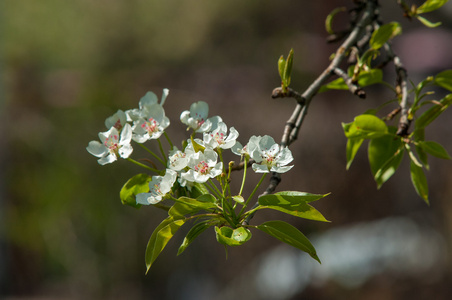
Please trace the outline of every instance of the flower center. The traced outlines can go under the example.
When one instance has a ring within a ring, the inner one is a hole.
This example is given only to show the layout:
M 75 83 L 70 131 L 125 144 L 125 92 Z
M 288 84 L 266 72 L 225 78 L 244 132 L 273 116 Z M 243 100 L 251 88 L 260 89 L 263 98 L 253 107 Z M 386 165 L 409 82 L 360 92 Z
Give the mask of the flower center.
M 224 133 L 218 133 L 218 131 L 215 135 L 211 134 L 212 138 L 214 138 L 216 142 L 220 145 L 224 144 L 225 143 L 224 138 Z
M 119 131 L 121 130 L 123 126 L 121 125 L 121 121 L 118 119 L 113 126 L 114 127 Z
M 108 148 L 110 152 L 117 153 L 120 147 L 118 144 L 119 141 L 118 136 L 119 135 L 112 135 L 105 139 L 104 145 Z
M 145 130 L 151 135 L 156 132 L 158 132 L 158 127 L 159 123 L 154 119 L 153 118 L 149 118 L 149 120 L 142 124 L 141 127 Z
M 194 169 L 195 171 L 200 173 L 204 175 L 208 173 L 209 169 L 209 168 L 208 164 L 204 161 L 202 161 L 198 163 L 199 164 L 194 167 Z
M 170 165 L 173 167 L 175 167 L 178 161 L 179 160 L 186 157 L 186 154 L 181 152 L 174 154 L 170 159 Z

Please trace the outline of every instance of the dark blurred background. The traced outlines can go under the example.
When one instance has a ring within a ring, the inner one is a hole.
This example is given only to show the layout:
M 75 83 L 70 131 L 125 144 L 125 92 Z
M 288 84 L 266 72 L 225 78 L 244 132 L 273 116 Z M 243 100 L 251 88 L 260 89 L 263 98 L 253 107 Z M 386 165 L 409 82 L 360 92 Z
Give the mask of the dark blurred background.
M 89 141 L 96 140 L 98 131 L 106 131 L 103 120 L 117 111 L 137 107 L 139 99 L 150 89 L 160 96 L 163 88 L 171 89 L 164 108 L 172 123 L 168 130 L 174 142 L 186 137 L 185 127 L 179 123 L 179 114 L 195 101 L 203 100 L 210 104 L 210 115 L 221 115 L 227 124 L 240 132 L 239 140 L 244 144 L 251 135 L 270 135 L 279 141 L 285 123 L 295 106 L 291 99 L 272 100 L 271 90 L 279 84 L 276 61 L 293 47 L 295 52 L 292 87 L 302 92 L 326 66 L 337 45 L 327 44 L 323 20 L 337 6 L 351 7 L 351 1 L 256 1 L 218 0 L 214 1 L 76 0 L 69 1 L 47 0 L 0 1 L 0 36 L 1 56 L 0 115 L 3 121 L 0 132 L 0 295 L 2 299 L 348 299 L 451 299 L 452 205 L 452 162 L 432 159 L 428 177 L 431 202 L 429 207 L 416 195 L 410 181 L 408 161 L 403 162 L 398 173 L 378 191 L 373 181 L 363 146 L 349 172 L 345 170 L 345 144 L 340 122 L 351 122 L 354 116 L 383 103 L 394 96 L 383 86 L 369 88 L 367 100 L 358 99 L 347 92 L 327 92 L 315 97 L 297 141 L 292 147 L 295 167 L 286 175 L 278 189 L 332 194 L 314 204 L 332 223 L 319 223 L 268 212 L 257 213 L 254 223 L 281 218 L 301 229 L 312 241 L 322 261 L 320 265 L 301 252 L 253 230 L 253 240 L 238 248 L 229 248 L 227 259 L 223 247 L 216 242 L 213 230 L 206 231 L 180 257 L 175 254 L 188 228 L 180 229 L 145 277 L 144 253 L 148 238 L 166 214 L 153 207 L 143 207 L 139 210 L 121 204 L 118 193 L 123 183 L 141 169 L 123 160 L 102 167 L 85 149 Z M 383 21 L 399 20 L 405 33 L 393 43 L 414 82 L 452 66 L 452 4 L 426 16 L 433 21 L 443 21 L 443 27 L 429 30 L 417 22 L 403 19 L 395 1 L 381 1 Z M 450 110 L 431 125 L 426 139 L 440 142 L 452 154 Z M 341 30 L 347 26 L 347 18 L 339 16 L 334 24 Z M 138 159 L 145 155 L 137 149 L 131 157 Z M 394 82 L 390 65 L 385 79 Z

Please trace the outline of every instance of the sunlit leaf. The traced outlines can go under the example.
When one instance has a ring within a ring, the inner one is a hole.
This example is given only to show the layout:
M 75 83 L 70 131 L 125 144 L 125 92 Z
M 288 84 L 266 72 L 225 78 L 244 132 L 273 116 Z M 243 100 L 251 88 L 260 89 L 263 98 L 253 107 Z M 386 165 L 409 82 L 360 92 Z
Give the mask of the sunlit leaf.
M 358 80 L 357 85 L 361 87 L 364 87 L 375 84 L 383 82 L 383 75 L 382 70 L 378 69 L 372 69 L 368 71 L 361 71 L 358 76 Z M 348 90 L 349 88 L 345 82 L 343 78 L 338 78 L 322 86 L 319 90 L 319 93 L 329 90 Z
M 438 9 L 448 2 L 450 0 L 427 0 L 420 6 L 416 9 L 416 13 L 418 14 L 430 12 Z
M 301 250 L 309 254 L 309 255 L 320 263 L 320 260 L 317 254 L 315 249 L 311 243 L 306 237 L 303 233 L 293 226 L 283 221 L 276 220 L 278 221 L 269 221 L 257 226 L 257 230 L 258 229 L 276 238 L 281 241 Z
M 200 183 L 194 183 L 194 184 L 191 189 L 190 194 L 192 197 L 193 198 L 197 198 L 202 195 L 208 194 L 210 193 L 209 191 L 204 184 Z
M 410 169 L 412 183 L 418 195 L 423 198 L 426 203 L 429 204 L 428 193 L 428 185 L 426 177 L 422 168 L 412 161 L 411 160 Z
M 322 198 L 327 195 L 319 195 L 306 193 L 296 192 L 287 192 L 281 193 L 264 195 L 259 198 L 259 204 L 258 209 L 262 209 L 267 208 L 276 210 L 292 215 L 302 218 L 319 221 L 328 222 L 320 212 L 315 209 L 315 208 L 308 204 L 308 202 L 315 201 Z
M 121 201 L 124 205 L 128 205 L 139 209 L 142 205 L 136 203 L 136 196 L 137 194 L 149 192 L 149 183 L 152 179 L 152 177 L 146 174 L 137 174 L 131 178 L 125 183 L 120 192 L 120 197 Z
M 401 33 L 402 29 L 400 25 L 396 22 L 392 22 L 383 25 L 373 32 L 372 36 L 369 43 L 370 43 L 371 48 L 377 50 L 380 48 L 391 39 L 397 35 Z
M 180 218 L 168 217 L 160 223 L 154 231 L 149 240 L 147 245 L 145 257 L 146 267 L 147 268 L 146 273 L 148 272 L 153 263 L 164 248 L 177 231 L 185 222 L 185 218 Z
M 177 255 L 180 255 L 193 241 L 195 239 L 203 232 L 214 224 L 210 221 L 212 220 L 208 220 L 194 225 L 189 231 L 183 241 L 180 247 L 179 247 Z
M 365 139 L 357 138 L 351 138 L 347 140 L 346 151 L 346 159 L 347 163 L 346 167 L 347 171 L 350 167 L 356 155 L 364 140 Z
M 434 28 L 439 26 L 443 23 L 439 22 L 434 23 L 423 17 L 418 15 L 419 16 L 416 16 L 417 19 L 426 26 L 430 28 Z
M 445 98 L 441 99 L 438 103 L 433 105 L 431 108 L 426 111 L 420 116 L 417 119 L 415 123 L 415 130 L 419 130 L 424 128 L 430 124 L 433 121 L 452 104 L 452 94 L 448 94 Z
M 288 55 L 285 66 L 284 73 L 284 79 L 285 85 L 287 88 L 290 84 L 291 80 L 291 75 L 293 63 L 293 59 L 294 53 L 293 49 L 291 49 Z
M 224 245 L 231 246 L 237 246 L 241 245 L 247 241 L 252 237 L 251 233 L 247 228 L 241 227 L 234 229 L 231 228 L 226 226 L 221 226 L 223 227 L 215 227 L 216 237 L 218 242 Z
M 278 61 L 278 69 L 280 77 L 282 82 L 284 81 L 284 73 L 286 62 L 283 56 L 284 55 L 281 55 Z
M 434 79 L 435 84 L 436 84 L 450 91 L 452 91 L 452 70 L 447 70 L 437 74 Z
M 354 122 L 347 124 L 343 124 L 344 131 L 346 138 L 353 138 L 370 139 L 379 137 L 388 133 L 388 129 L 385 123 L 379 118 L 373 115 L 367 114 L 363 114 L 355 117 Z
M 379 189 L 397 170 L 403 157 L 403 144 L 400 138 L 392 135 L 386 135 L 370 140 L 368 148 L 368 156 L 370 168 Z M 390 127 L 389 131 L 394 134 L 397 129 L 395 127 Z
M 334 30 L 332 28 L 332 23 L 333 19 L 337 13 L 346 11 L 346 7 L 337 7 L 339 8 L 335 8 L 326 18 L 325 23 L 325 27 L 326 31 L 330 34 L 334 34 Z
M 436 157 L 444 159 L 451 159 L 450 155 L 448 153 L 442 145 L 433 141 L 420 141 L 418 144 L 419 148 L 420 147 L 428 153 Z
M 184 197 L 180 197 L 177 201 L 170 209 L 168 213 L 171 216 L 175 217 L 182 216 L 195 213 L 198 212 L 202 210 L 206 210 L 207 211 L 215 209 L 217 207 L 214 203 L 210 202 L 202 202 L 192 198 Z

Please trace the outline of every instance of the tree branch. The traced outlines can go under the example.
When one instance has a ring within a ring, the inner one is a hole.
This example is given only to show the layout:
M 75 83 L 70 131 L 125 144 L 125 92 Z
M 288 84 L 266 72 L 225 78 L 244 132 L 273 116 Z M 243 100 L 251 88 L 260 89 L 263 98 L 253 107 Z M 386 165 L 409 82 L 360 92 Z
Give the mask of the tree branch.
M 291 116 L 285 126 L 279 147 L 283 148 L 288 146 L 297 139 L 299 130 L 307 114 L 309 105 L 312 99 L 318 92 L 322 85 L 326 83 L 329 78 L 335 75 L 335 70 L 348 55 L 352 47 L 354 47 L 361 38 L 363 38 L 363 33 L 367 31 L 366 27 L 376 20 L 378 13 L 378 0 L 368 0 L 364 6 L 357 7 L 363 11 L 360 19 L 354 26 L 346 40 L 340 45 L 335 54 L 334 58 L 329 65 L 311 84 L 305 91 L 301 94 L 290 89 L 288 93 L 284 93 L 277 88 L 272 91 L 272 98 L 290 97 L 295 98 L 297 102 L 296 106 Z M 268 187 L 259 197 L 264 195 L 273 193 L 281 181 L 281 175 L 277 173 L 272 173 Z M 253 216 L 252 213 L 243 223 L 247 225 Z M 256 202 L 253 208 L 257 206 L 259 202 Z

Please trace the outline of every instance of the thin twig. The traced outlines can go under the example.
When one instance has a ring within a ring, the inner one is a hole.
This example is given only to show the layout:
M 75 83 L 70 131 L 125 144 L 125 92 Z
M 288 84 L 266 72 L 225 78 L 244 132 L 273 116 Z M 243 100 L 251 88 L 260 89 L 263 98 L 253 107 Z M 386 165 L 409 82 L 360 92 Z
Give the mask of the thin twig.
M 306 116 L 309 105 L 312 99 L 318 92 L 322 85 L 326 83 L 329 78 L 335 75 L 334 71 L 348 55 L 351 48 L 356 45 L 357 41 L 362 38 L 367 26 L 373 22 L 376 18 L 376 10 L 378 6 L 378 0 L 368 0 L 363 10 L 360 20 L 354 26 L 348 37 L 341 45 L 336 52 L 334 58 L 326 69 L 311 84 L 301 95 L 291 89 L 288 89 L 289 92 L 285 94 L 277 88 L 273 90 L 272 98 L 288 97 L 289 95 L 297 100 L 296 106 L 291 116 L 284 127 L 283 134 L 280 144 L 281 148 L 289 146 L 292 142 L 296 140 L 298 135 L 299 130 Z M 260 196 L 273 193 L 281 181 L 281 177 L 279 173 L 272 173 L 268 187 Z M 254 213 L 249 215 L 247 219 L 242 224 L 248 225 Z M 253 208 L 257 206 L 259 202 L 256 202 Z
M 353 78 L 352 78 L 345 73 L 342 69 L 338 68 L 334 68 L 333 70 L 334 74 L 342 78 L 348 87 L 351 93 L 363 99 L 367 97 L 365 92 L 357 83 L 353 82 Z

